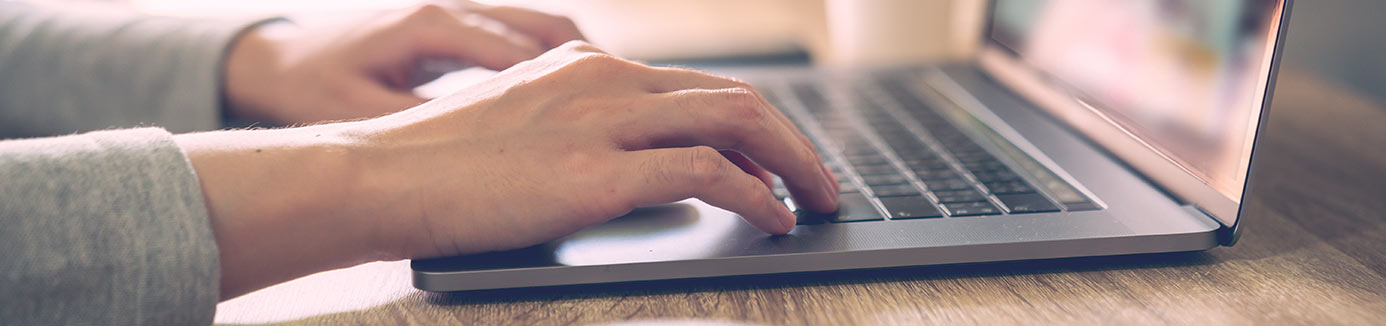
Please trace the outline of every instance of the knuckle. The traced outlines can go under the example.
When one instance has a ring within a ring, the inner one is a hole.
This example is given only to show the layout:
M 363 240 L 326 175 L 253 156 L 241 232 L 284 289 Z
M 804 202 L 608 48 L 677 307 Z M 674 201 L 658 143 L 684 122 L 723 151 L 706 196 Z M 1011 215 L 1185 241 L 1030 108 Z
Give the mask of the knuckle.
M 570 27 L 575 26 L 575 23 L 569 18 L 565 16 L 546 13 L 541 12 L 543 19 L 543 23 L 546 24 L 546 27 L 555 28 L 566 28 Z
M 659 71 L 665 72 L 674 75 L 687 75 L 691 76 L 695 75 L 704 74 L 703 72 L 696 70 L 684 67 L 676 66 L 665 66 L 661 67 L 655 67 L 654 70 Z
M 571 18 L 564 16 L 556 16 L 556 26 L 559 28 L 565 29 L 572 32 L 580 31 L 576 23 Z
M 412 9 L 406 17 L 409 21 L 420 20 L 430 20 L 452 16 L 448 9 L 436 4 L 423 4 Z
M 580 65 L 597 66 L 611 66 L 620 63 L 621 59 L 609 54 L 603 53 L 587 53 L 580 56 L 574 60 L 574 64 Z
M 583 40 L 572 40 L 564 43 L 557 48 L 567 51 L 574 52 L 603 52 L 593 45 Z
M 566 68 L 580 74 L 591 74 L 608 77 L 617 71 L 624 68 L 624 62 L 623 60 L 609 54 L 588 52 L 577 56 L 570 61 L 565 67 Z
M 753 93 L 755 93 L 754 88 L 750 83 L 740 79 L 732 77 L 727 76 L 713 75 L 724 80 L 729 84 L 734 87 L 749 90 Z
M 762 106 L 757 95 L 748 88 L 732 88 L 722 92 L 721 106 L 725 111 L 726 117 L 737 125 L 749 128 L 755 128 L 752 130 L 759 131 L 767 127 L 766 121 L 768 116 L 765 110 Z
M 595 155 L 581 150 L 571 150 L 561 156 L 560 164 L 565 167 L 566 173 L 579 176 L 591 176 L 590 172 L 595 171 L 608 165 Z
M 603 190 L 603 196 L 583 196 L 569 197 L 567 207 L 573 207 L 578 215 L 594 218 L 607 218 L 621 214 L 633 208 L 629 194 L 623 189 L 614 187 L 610 181 L 619 179 L 621 175 L 609 167 L 613 166 L 596 155 L 583 152 L 573 152 L 565 156 L 562 160 L 565 167 L 563 173 L 572 177 L 571 181 L 583 188 Z
M 703 146 L 699 146 L 691 149 L 687 157 L 686 167 L 689 174 L 696 183 L 704 185 L 714 184 L 720 182 L 724 176 L 725 162 L 719 151 L 710 147 Z
M 792 146 L 798 148 L 797 152 L 800 162 L 814 162 L 815 165 L 818 162 L 823 162 L 817 151 L 810 146 Z

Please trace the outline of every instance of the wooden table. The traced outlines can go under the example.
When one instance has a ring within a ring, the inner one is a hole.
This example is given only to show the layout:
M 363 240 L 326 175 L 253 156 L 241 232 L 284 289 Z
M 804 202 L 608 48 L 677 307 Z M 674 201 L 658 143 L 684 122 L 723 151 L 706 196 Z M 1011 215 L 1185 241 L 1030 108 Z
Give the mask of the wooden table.
M 359 324 L 520 324 L 524 325 L 622 323 L 666 325 L 701 324 L 811 324 L 826 325 L 939 323 L 944 324 L 1131 324 L 1384 324 L 1386 319 L 1386 183 L 1386 109 L 1306 75 L 1287 71 L 1282 75 L 1270 121 L 1267 149 L 1257 154 L 1270 161 L 1252 190 L 1245 232 L 1240 244 L 1204 252 L 1093 258 L 735 278 L 457 294 L 433 294 L 412 289 L 407 262 L 376 263 L 313 275 L 219 304 L 216 321 L 224 323 Z

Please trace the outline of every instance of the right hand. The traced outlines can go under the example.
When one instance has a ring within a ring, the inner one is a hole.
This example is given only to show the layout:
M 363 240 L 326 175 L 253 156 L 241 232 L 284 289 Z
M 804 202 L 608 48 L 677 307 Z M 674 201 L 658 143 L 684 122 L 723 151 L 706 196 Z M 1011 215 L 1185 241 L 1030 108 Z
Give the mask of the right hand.
M 374 168 L 370 173 L 389 183 L 371 202 L 382 209 L 372 215 L 400 219 L 400 257 L 428 257 L 517 248 L 541 243 L 630 212 L 635 207 L 667 203 L 693 197 L 740 214 L 753 226 L 773 234 L 785 234 L 794 227 L 795 217 L 754 173 L 767 171 L 783 176 L 791 193 L 809 208 L 821 212 L 834 211 L 838 185 L 809 141 L 776 109 L 744 82 L 680 68 L 655 68 L 616 58 L 581 42 L 571 42 L 528 62 L 522 63 L 471 89 L 383 118 L 352 124 L 343 133 L 359 141 L 361 151 Z M 718 150 L 740 153 L 724 157 Z
M 379 259 L 424 258 L 519 248 L 542 243 L 625 214 L 637 207 L 672 202 L 693 197 L 739 214 L 753 226 L 772 234 L 787 234 L 795 225 L 795 216 L 771 194 L 766 171 L 782 176 L 798 204 L 815 212 L 835 211 L 838 185 L 810 142 L 784 116 L 744 82 L 685 69 L 651 67 L 616 58 L 581 42 L 570 42 L 531 60 L 518 64 L 471 88 L 397 113 L 370 120 L 274 130 L 227 131 L 177 136 L 176 140 L 188 154 L 203 189 L 220 252 L 224 299 L 312 272 Z

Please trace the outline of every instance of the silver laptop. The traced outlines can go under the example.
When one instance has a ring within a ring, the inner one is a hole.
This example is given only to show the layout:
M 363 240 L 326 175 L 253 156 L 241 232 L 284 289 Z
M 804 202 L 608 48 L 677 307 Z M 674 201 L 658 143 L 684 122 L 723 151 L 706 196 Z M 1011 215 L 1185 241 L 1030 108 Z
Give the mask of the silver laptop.
M 647 208 L 545 244 L 513 251 L 412 261 L 414 286 L 427 291 L 455 291 L 853 269 L 1204 250 L 1237 242 L 1258 136 L 1264 129 L 1291 0 L 1163 1 L 996 0 L 991 3 L 983 48 L 970 63 L 864 71 L 828 71 L 799 67 L 758 67 L 721 71 L 750 81 L 817 143 L 843 187 L 836 214 L 799 214 L 799 225 L 788 235 L 774 236 L 758 231 L 731 213 L 694 200 Z M 795 203 L 782 188 L 775 190 L 792 209 Z

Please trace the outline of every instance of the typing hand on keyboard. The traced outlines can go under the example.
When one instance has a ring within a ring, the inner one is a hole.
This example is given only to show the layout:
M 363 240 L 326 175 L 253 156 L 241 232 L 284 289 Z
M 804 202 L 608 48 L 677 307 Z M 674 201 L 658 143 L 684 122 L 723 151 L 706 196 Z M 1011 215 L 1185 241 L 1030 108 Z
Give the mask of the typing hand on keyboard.
M 768 233 L 783 234 L 793 230 L 796 218 L 757 176 L 770 172 L 784 177 L 785 189 L 812 211 L 835 211 L 839 186 L 810 141 L 752 88 L 743 82 L 686 69 L 652 67 L 614 57 L 582 42 L 572 42 L 501 72 L 476 86 L 395 114 L 367 120 L 268 130 L 238 130 L 180 135 L 175 139 L 191 160 L 205 194 L 225 266 L 277 266 L 272 277 L 232 283 L 268 284 L 332 266 L 377 259 L 426 258 L 520 248 L 543 243 L 625 214 L 638 207 L 695 198 L 736 213 L 753 226 Z M 231 272 L 222 275 L 234 278 L 260 275 Z M 310 255 L 329 262 L 304 262 Z

